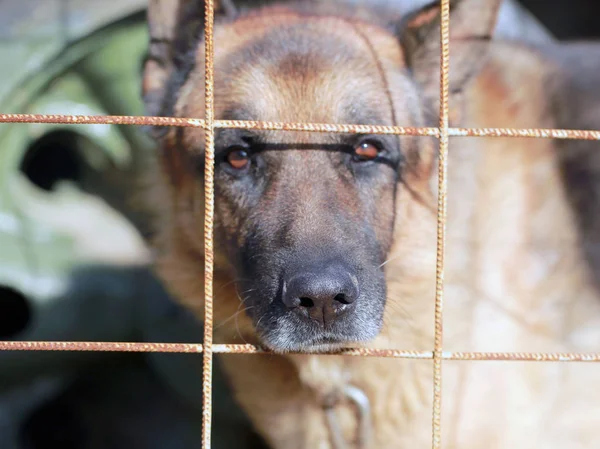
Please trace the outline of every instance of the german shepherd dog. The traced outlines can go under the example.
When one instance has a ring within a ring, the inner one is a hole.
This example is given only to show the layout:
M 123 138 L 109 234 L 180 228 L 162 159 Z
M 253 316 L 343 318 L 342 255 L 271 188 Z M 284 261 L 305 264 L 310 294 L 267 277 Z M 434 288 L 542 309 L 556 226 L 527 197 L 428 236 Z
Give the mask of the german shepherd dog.
M 359 346 L 430 351 L 433 346 L 436 244 L 437 140 L 426 137 L 311 133 L 223 129 L 216 132 L 216 204 L 215 341 L 222 343 L 247 342 L 269 348 L 274 354 L 220 356 L 236 398 L 262 436 L 275 449 L 303 449 L 357 447 L 377 449 L 429 447 L 431 435 L 432 361 L 327 356 L 319 352 Z M 592 143 L 519 138 L 454 138 L 450 140 L 444 348 L 450 351 L 584 352 L 600 350 L 600 300 L 595 282 L 598 231 L 598 160 Z M 241 11 L 223 3 L 215 27 L 215 109 L 216 119 L 437 127 L 440 12 L 438 2 L 405 16 L 367 4 L 274 1 Z M 496 22 L 499 0 L 462 0 L 451 6 L 451 126 L 517 128 L 600 128 L 600 91 L 593 82 L 598 64 L 581 64 L 582 59 L 600 61 L 596 47 L 571 44 L 534 48 L 490 38 Z M 600 445 L 600 388 L 595 388 L 600 372 L 596 366 L 455 361 L 444 363 L 443 438 L 445 448 L 588 448 Z M 160 148 L 148 195 L 156 212 L 156 268 L 176 298 L 203 318 L 204 131 L 198 128 L 156 131 Z M 203 1 L 197 0 L 150 0 L 149 17 L 151 44 L 144 75 L 144 97 L 150 115 L 204 117 Z

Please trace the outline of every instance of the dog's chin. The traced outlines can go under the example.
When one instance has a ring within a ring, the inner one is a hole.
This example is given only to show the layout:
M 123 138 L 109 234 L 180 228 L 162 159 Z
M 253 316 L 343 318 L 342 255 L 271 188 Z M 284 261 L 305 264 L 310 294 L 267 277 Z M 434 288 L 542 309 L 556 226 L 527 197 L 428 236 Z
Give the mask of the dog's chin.
M 358 347 L 364 347 L 365 344 L 374 339 L 377 335 L 354 337 L 325 334 L 318 336 L 314 336 L 310 338 L 285 338 L 262 335 L 260 339 L 263 346 L 273 352 L 282 354 L 289 353 L 305 353 L 309 354 L 330 353 L 336 353 L 346 349 Z

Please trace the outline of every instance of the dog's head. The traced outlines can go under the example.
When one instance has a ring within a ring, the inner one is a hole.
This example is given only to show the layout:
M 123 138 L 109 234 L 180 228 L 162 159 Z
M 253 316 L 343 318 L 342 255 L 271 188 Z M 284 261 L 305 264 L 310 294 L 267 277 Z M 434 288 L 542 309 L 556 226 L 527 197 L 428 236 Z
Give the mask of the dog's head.
M 262 342 L 276 350 L 317 350 L 372 339 L 379 333 L 386 301 L 385 263 L 398 228 L 420 227 L 406 213 L 406 203 L 432 200 L 430 188 L 435 159 L 434 147 L 427 139 L 392 135 L 309 133 L 238 129 L 218 129 L 215 138 L 216 163 L 215 168 L 217 269 L 230 270 Z M 439 7 L 433 4 L 390 27 L 331 12 L 331 2 L 328 10 L 312 2 L 309 7 L 275 5 L 218 21 L 215 30 L 215 111 L 217 119 L 286 122 L 417 126 L 436 125 L 426 120 L 426 109 L 434 107 L 439 77 Z M 145 98 L 151 114 L 204 118 L 204 45 L 201 37 L 204 5 L 202 1 L 169 2 L 165 0 L 151 3 L 150 22 L 154 40 L 145 73 Z M 169 129 L 161 138 L 161 160 L 173 213 L 166 227 L 188 251 L 203 252 L 203 208 L 204 132 L 200 129 Z M 471 17 L 479 22 L 465 38 L 488 36 L 494 24 L 495 11 L 458 5 L 455 14 L 464 33 Z M 453 78 L 453 90 L 460 88 L 472 72 L 478 58 L 465 54 L 469 67 L 458 67 Z M 196 260 L 197 277 L 202 277 L 202 258 Z

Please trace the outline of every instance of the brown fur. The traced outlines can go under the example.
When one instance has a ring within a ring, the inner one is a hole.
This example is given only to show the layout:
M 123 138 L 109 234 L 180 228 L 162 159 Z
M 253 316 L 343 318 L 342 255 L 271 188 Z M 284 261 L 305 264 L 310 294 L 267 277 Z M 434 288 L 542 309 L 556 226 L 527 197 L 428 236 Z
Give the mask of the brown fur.
M 598 351 L 600 347 L 600 302 L 580 243 L 586 238 L 579 223 L 582 211 L 572 207 L 557 143 L 552 140 L 451 138 L 449 165 L 448 232 L 445 285 L 445 349 L 452 351 Z M 346 122 L 344 96 L 354 91 L 367 91 L 372 107 L 384 112 L 384 122 L 418 127 L 426 122 L 426 107 L 435 108 L 435 51 L 420 55 L 414 77 L 420 81 L 421 90 L 397 77 L 390 82 L 381 78 L 409 60 L 392 33 L 376 25 L 326 14 L 309 18 L 291 9 L 274 7 L 216 27 L 216 117 L 222 118 L 241 103 L 251 108 L 251 119 L 300 122 Z M 363 389 L 371 401 L 374 426 L 372 449 L 429 447 L 431 431 L 432 362 L 309 355 L 225 356 L 221 358 L 238 401 L 273 448 L 307 449 L 332 447 L 322 407 L 324 399 L 348 383 Z M 448 362 L 444 364 L 444 448 L 583 448 L 598 445 L 597 427 L 600 419 L 594 367 L 519 363 L 502 365 L 492 362 Z M 377 206 L 377 240 L 387 247 L 385 271 L 388 290 L 383 329 L 368 347 L 427 350 L 433 347 L 433 311 L 436 240 L 434 146 L 428 139 L 400 138 L 410 166 L 396 193 L 380 190 L 381 203 L 395 201 L 395 208 Z M 455 41 L 452 46 L 455 87 L 452 98 L 453 125 L 476 127 L 553 127 L 570 123 L 554 112 L 560 97 L 549 91 L 561 75 L 554 60 L 513 44 Z M 202 157 L 203 134 L 202 130 L 170 131 L 163 142 L 162 172 L 153 201 L 160 209 L 157 268 L 172 292 L 202 318 L 203 208 L 201 172 L 190 167 Z M 271 66 L 269 60 L 238 59 L 234 65 L 244 68 L 231 73 L 226 59 L 259 40 L 275 26 L 289 27 L 302 22 L 308 33 L 339 40 L 369 63 L 337 64 L 317 58 Z M 244 312 L 243 292 L 238 292 L 230 255 L 222 244 L 218 249 L 215 278 L 215 340 L 219 343 L 262 343 L 249 316 Z M 290 232 L 320 231 L 323 189 L 297 167 L 318 169 L 322 156 L 299 152 L 288 157 L 287 179 L 304 179 L 287 198 L 298 209 L 280 210 L 296 217 Z M 181 116 L 203 117 L 203 65 L 198 64 L 181 88 L 172 113 Z M 218 201 L 217 241 L 243 227 L 244 222 L 231 204 Z M 283 144 L 316 146 L 330 143 L 331 136 L 270 132 L 265 138 Z M 333 180 L 326 177 L 320 181 L 333 187 L 333 204 L 344 203 L 351 218 L 361 213 L 360 204 Z M 347 441 L 357 438 L 354 408 L 342 401 L 336 409 Z M 283 180 L 270 191 L 274 198 L 289 187 Z M 459 16 L 460 30 L 468 35 L 468 16 Z M 198 50 L 195 59 L 202 62 L 203 50 Z M 473 37 L 480 38 L 485 30 L 475 30 Z

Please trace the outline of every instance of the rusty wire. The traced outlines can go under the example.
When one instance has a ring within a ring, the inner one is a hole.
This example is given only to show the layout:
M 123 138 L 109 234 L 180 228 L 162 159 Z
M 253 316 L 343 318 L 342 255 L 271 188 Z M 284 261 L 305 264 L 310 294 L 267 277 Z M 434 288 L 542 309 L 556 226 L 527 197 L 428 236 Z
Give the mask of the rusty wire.
M 214 59 L 213 36 L 214 0 L 205 0 L 205 118 L 188 118 L 133 116 L 102 116 L 15 114 L 0 114 L 0 123 L 38 123 L 80 125 L 93 124 L 204 128 L 206 133 L 205 202 L 206 206 L 204 227 L 205 247 L 205 292 L 204 344 L 131 343 L 125 342 L 48 342 L 0 341 L 0 351 L 78 351 L 188 353 L 203 353 L 203 394 L 202 447 L 209 449 L 211 441 L 212 401 L 212 354 L 271 354 L 267 350 L 251 345 L 213 344 L 213 283 L 214 253 L 213 231 L 214 209 L 214 148 L 215 128 L 233 128 L 330 133 L 388 134 L 434 137 L 440 139 L 439 164 L 435 314 L 435 328 L 434 347 L 432 351 L 420 351 L 360 348 L 346 349 L 328 354 L 347 356 L 433 360 L 434 399 L 433 403 L 432 430 L 433 449 L 439 449 L 441 442 L 442 361 L 509 361 L 532 362 L 600 362 L 600 353 L 456 352 L 443 351 L 443 301 L 445 234 L 447 197 L 447 162 L 449 137 L 489 137 L 600 140 L 600 131 L 592 130 L 489 128 L 451 128 L 448 121 L 449 111 L 449 0 L 441 0 L 440 113 L 439 127 L 408 127 L 350 124 L 290 123 L 255 121 L 214 120 Z
M 24 341 L 0 341 L 0 351 L 37 351 L 46 352 L 50 351 L 87 352 L 129 352 L 152 353 L 180 353 L 197 354 L 203 352 L 203 346 L 199 344 L 177 343 L 142 343 L 120 342 Z M 483 361 L 552 362 L 600 362 L 600 353 L 575 353 L 555 352 L 551 353 L 513 352 L 462 352 L 442 351 L 442 359 L 450 361 Z M 373 357 L 403 359 L 433 360 L 433 351 L 396 350 L 367 348 L 352 348 L 333 352 L 326 352 L 322 354 L 331 355 L 361 357 Z M 247 344 L 212 344 L 212 354 L 258 354 L 271 355 L 274 354 L 266 349 Z
M 0 341 L 0 351 L 56 351 L 91 352 L 95 351 L 100 352 L 135 352 L 148 353 L 152 352 L 161 353 L 201 353 L 203 349 L 202 345 L 194 344 L 143 343 L 117 342 L 105 342 L 41 341 Z
M 213 323 L 213 285 L 214 251 L 213 225 L 214 221 L 214 202 L 215 198 L 214 189 L 215 134 L 214 121 L 214 53 L 213 38 L 214 0 L 206 0 L 205 7 L 205 120 L 204 124 L 205 130 L 205 177 L 204 181 L 205 193 L 204 239 L 205 255 L 204 327 L 203 366 L 202 383 L 203 389 L 202 426 L 202 448 L 211 448 L 212 401 Z
M 445 253 L 447 206 L 447 165 L 449 140 L 449 46 L 450 32 L 449 28 L 450 16 L 450 0 L 441 0 L 440 49 L 440 107 L 439 134 L 438 181 L 437 239 L 436 269 L 435 308 L 434 314 L 435 324 L 433 359 L 433 397 L 432 430 L 432 449 L 439 449 L 441 445 L 441 417 L 442 383 L 443 337 L 443 314 Z
M 214 128 L 229 128 L 284 131 L 296 131 L 326 133 L 384 134 L 439 137 L 439 128 L 429 127 L 412 127 L 348 124 L 298 123 L 286 123 L 282 122 L 215 120 L 213 124 Z M 205 120 L 196 118 L 157 117 L 149 116 L 92 116 L 70 115 L 22 114 L 0 114 L 0 123 L 10 123 L 88 125 L 120 125 L 205 128 Z M 496 137 L 519 138 L 540 138 L 566 140 L 600 140 L 600 130 L 541 129 L 523 128 L 460 128 L 448 127 L 448 137 Z

